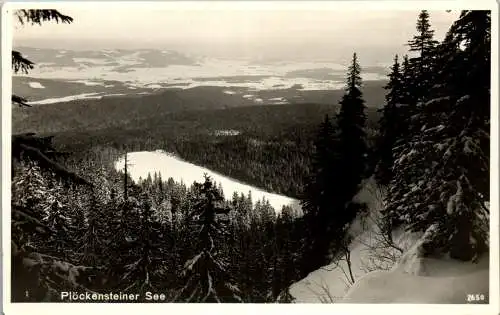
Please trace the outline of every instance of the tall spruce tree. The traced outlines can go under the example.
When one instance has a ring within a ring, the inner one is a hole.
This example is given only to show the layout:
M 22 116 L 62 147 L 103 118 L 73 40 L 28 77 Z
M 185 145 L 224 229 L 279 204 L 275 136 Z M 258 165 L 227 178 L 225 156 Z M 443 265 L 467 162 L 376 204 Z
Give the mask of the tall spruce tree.
M 367 174 L 367 161 L 366 157 L 367 149 L 364 130 L 366 118 L 364 111 L 365 108 L 361 90 L 362 81 L 360 75 L 361 69 L 354 52 L 352 62 L 349 67 L 346 82 L 346 91 L 340 103 L 341 107 L 337 119 L 337 131 L 331 124 L 327 115 L 320 128 L 315 145 L 316 151 L 313 160 L 313 172 L 304 197 L 302 203 L 305 214 L 304 218 L 307 228 L 307 233 L 304 252 L 305 259 L 302 263 L 302 272 L 306 274 L 330 262 L 331 254 L 338 257 L 339 251 L 347 248 L 345 243 L 346 229 L 355 217 L 357 207 L 351 201 L 358 191 L 361 181 Z
M 128 238 L 125 240 L 129 243 L 130 247 L 125 256 L 124 272 L 121 276 L 121 281 L 125 283 L 123 292 L 134 292 L 142 295 L 147 291 L 156 290 L 156 285 L 158 281 L 159 270 L 162 262 L 161 248 L 165 245 L 161 243 L 163 239 L 161 235 L 162 230 L 159 222 L 154 219 L 151 198 L 150 194 L 142 193 L 139 197 L 140 202 L 135 212 L 132 216 L 134 222 L 129 222 L 128 226 L 123 224 L 123 227 L 129 229 Z
M 438 43 L 434 38 L 434 30 L 431 29 L 430 16 L 426 10 L 422 10 L 418 17 L 416 29 L 417 29 L 417 33 L 408 43 L 411 52 L 417 53 L 416 57 L 411 59 L 414 69 L 412 87 L 412 92 L 413 96 L 417 102 L 423 101 L 427 100 L 426 96 L 434 81 L 433 74 L 435 54 L 435 50 Z
M 183 273 L 187 280 L 183 288 L 181 289 L 177 298 L 179 301 L 192 302 L 206 302 L 210 303 L 217 302 L 241 302 L 240 293 L 239 289 L 231 283 L 231 279 L 230 275 L 227 271 L 227 263 L 217 246 L 221 246 L 221 241 L 224 236 L 224 227 L 217 218 L 218 215 L 228 214 L 229 209 L 220 206 L 224 203 L 224 200 L 211 179 L 206 174 L 204 183 L 194 183 L 193 188 L 195 195 L 195 200 L 190 217 L 195 219 L 199 226 L 198 243 L 199 253 L 191 259 L 186 262 Z
M 403 60 L 401 67 L 402 95 L 403 103 L 407 108 L 411 105 L 415 106 L 416 102 L 413 94 L 412 87 L 414 76 L 414 69 L 409 59 L 408 55 L 404 55 Z M 411 111 L 405 110 L 409 113 Z
M 336 175 L 341 182 L 339 195 L 343 204 L 350 202 L 359 189 L 359 185 L 366 174 L 366 158 L 367 150 L 365 128 L 366 119 L 364 102 L 361 88 L 362 84 L 361 73 L 361 68 L 358 62 L 357 56 L 354 52 L 351 64 L 348 69 L 346 84 L 346 91 L 340 102 L 341 107 L 337 119 L 337 127 L 339 131 L 336 149 L 339 153 L 340 160 L 335 163 L 338 165 Z
M 335 162 L 337 187 L 336 192 L 335 218 L 330 229 L 333 242 L 333 249 L 334 259 L 338 259 L 344 255 L 348 263 L 350 263 L 350 251 L 349 247 L 350 243 L 350 237 L 347 232 L 358 211 L 364 207 L 352 200 L 358 192 L 363 179 L 368 175 L 366 134 L 365 129 L 366 118 L 364 101 L 361 89 L 362 85 L 361 70 L 356 53 L 353 53 L 352 63 L 348 69 L 346 84 L 346 90 L 344 95 L 340 102 L 341 107 L 337 119 L 337 127 L 339 131 L 337 137 L 335 150 L 339 151 L 339 158 Z M 351 280 L 354 281 L 350 267 L 348 268 L 351 273 Z
M 312 173 L 305 189 L 305 193 L 301 202 L 304 213 L 304 218 L 307 223 L 307 239 L 304 251 L 304 260 L 301 267 L 304 275 L 320 267 L 329 263 L 329 254 L 330 240 L 329 227 L 334 217 L 334 209 L 337 198 L 336 194 L 338 183 L 335 176 L 336 174 L 335 163 L 338 159 L 335 147 L 335 130 L 327 114 L 319 127 L 315 142 L 315 150 L 312 161 Z
M 418 132 L 412 135 L 408 142 L 398 149 L 394 170 L 396 175 L 391 184 L 386 214 L 392 220 L 398 220 L 406 224 L 411 231 L 432 231 L 426 248 L 430 254 L 436 251 L 449 252 L 452 257 L 464 260 L 476 259 L 488 246 L 488 220 L 489 210 L 486 204 L 489 197 L 489 175 L 490 67 L 490 11 L 463 11 L 458 19 L 451 27 L 444 41 L 439 47 L 440 55 L 435 87 L 430 91 L 431 99 L 423 104 L 420 112 L 413 121 L 417 126 Z
M 379 161 L 376 169 L 375 176 L 378 183 L 385 186 L 389 184 L 392 177 L 392 168 L 394 160 L 393 153 L 393 148 L 400 137 L 402 128 L 401 120 L 401 107 L 405 101 L 403 87 L 403 78 L 397 54 L 394 59 L 394 63 L 389 74 L 389 81 L 385 88 L 388 91 L 386 95 L 386 102 L 384 106 L 380 111 L 381 115 L 379 122 L 380 129 L 377 144 L 378 157 Z
M 430 19 L 430 15 L 426 10 L 422 10 L 418 16 L 416 25 L 417 33 L 408 43 L 411 52 L 416 53 L 415 57 L 410 58 L 406 54 L 403 59 L 401 81 L 401 103 L 398 107 L 399 135 L 397 140 L 393 143 L 392 152 L 394 162 L 402 162 L 396 159 L 407 153 L 408 143 L 419 134 L 422 127 L 422 123 L 420 114 L 422 105 L 424 101 L 428 100 L 430 96 L 429 92 L 432 86 L 436 83 L 433 71 L 439 67 L 436 65 L 437 43 L 434 39 L 434 32 L 431 28 Z M 417 167 L 401 173 L 393 169 L 391 171 L 392 178 L 397 174 L 399 185 L 409 182 L 423 172 L 422 168 Z M 388 213 L 386 217 L 386 223 L 389 230 L 403 222 L 399 216 Z M 392 182 L 388 190 L 395 188 Z
M 333 162 L 336 158 L 335 143 L 335 130 L 328 115 L 325 116 L 324 120 L 319 127 L 315 141 L 315 150 L 312 161 L 312 175 L 306 189 L 306 195 L 302 202 L 303 209 L 306 215 L 310 215 L 315 216 L 319 215 L 333 204 L 334 194 L 329 194 L 330 190 L 335 188 L 334 178 L 335 170 Z

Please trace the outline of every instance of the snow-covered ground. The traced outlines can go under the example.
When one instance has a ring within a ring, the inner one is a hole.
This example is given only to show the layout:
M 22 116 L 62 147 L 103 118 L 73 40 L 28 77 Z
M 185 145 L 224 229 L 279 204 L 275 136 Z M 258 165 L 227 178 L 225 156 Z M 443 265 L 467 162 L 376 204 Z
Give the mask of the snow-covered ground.
M 29 86 L 32 88 L 39 89 L 44 89 L 45 87 L 39 82 L 29 82 Z
M 104 86 L 104 83 L 102 82 L 97 82 L 85 80 L 75 80 L 73 81 L 69 81 L 72 82 L 77 83 L 81 83 L 87 86 Z
M 462 262 L 450 259 L 441 259 L 421 258 L 416 261 L 398 263 L 391 271 L 375 271 L 367 274 L 359 280 L 346 294 L 342 302 L 349 303 L 411 303 L 444 304 L 488 303 L 489 297 L 489 256 L 485 255 L 476 264 L 469 262 Z M 411 272 L 416 266 L 419 271 L 415 273 Z
M 30 105 L 42 105 L 58 103 L 63 102 L 67 102 L 76 100 L 81 99 L 100 99 L 104 96 L 100 93 L 84 93 L 76 95 L 75 95 L 57 98 L 51 98 L 37 101 L 29 102 Z
M 241 132 L 237 130 L 216 130 L 214 133 L 214 135 L 219 136 L 235 136 L 240 134 Z
M 394 249 L 374 250 L 372 246 L 377 244 L 380 234 L 376 223 L 379 211 L 383 205 L 382 200 L 383 193 L 376 185 L 374 181 L 369 179 L 355 199 L 367 203 L 369 209 L 368 215 L 357 218 L 351 228 L 350 234 L 356 236 L 350 246 L 352 269 L 355 280 L 354 286 L 348 283 L 348 274 L 347 264 L 345 260 L 321 268 L 311 273 L 305 278 L 293 284 L 290 288 L 290 292 L 297 303 L 467 303 L 468 295 L 475 294 L 477 298 L 488 298 L 489 288 L 489 259 L 486 255 L 476 264 L 469 262 L 462 262 L 447 258 L 437 259 L 419 257 L 417 252 L 424 236 L 399 230 L 393 232 L 394 243 L 403 250 L 403 255 Z M 381 253 L 385 256 L 391 256 L 391 259 L 381 260 L 377 253 Z
M 80 95 L 76 96 L 66 95 L 59 89 L 56 95 L 50 95 L 51 89 L 58 88 L 56 84 L 44 83 L 44 79 L 77 83 L 85 86 L 78 94 L 103 91 L 102 87 L 114 89 L 108 93 L 119 93 L 134 94 L 134 90 L 147 90 L 154 92 L 169 89 L 184 90 L 202 87 L 218 87 L 227 95 L 234 95 L 235 101 L 242 102 L 235 98 L 243 98 L 255 104 L 283 104 L 294 103 L 293 92 L 305 102 L 304 95 L 311 95 L 316 99 L 317 91 L 341 90 L 345 84 L 345 74 L 348 64 L 342 64 L 334 60 L 326 61 L 299 62 L 291 60 L 269 61 L 242 59 L 214 58 L 203 56 L 191 56 L 187 54 L 170 51 L 150 50 L 139 50 L 65 51 L 49 49 L 38 49 L 23 47 L 27 55 L 33 54 L 37 66 L 27 74 L 30 81 L 39 81 L 46 86 L 45 91 L 29 91 L 21 95 L 35 94 L 35 101 L 44 104 L 59 102 L 51 98 L 66 96 L 69 100 L 85 98 L 101 98 L 95 95 Z M 387 80 L 386 73 L 391 65 L 376 63 L 378 64 L 367 64 L 362 76 L 364 80 Z M 288 99 L 268 99 L 263 91 L 272 91 L 268 97 L 287 95 Z M 26 74 L 18 73 L 15 77 L 24 77 Z M 41 99 L 40 95 L 51 99 L 47 100 Z M 42 87 L 31 85 L 33 89 Z M 70 88 L 74 91 L 75 85 Z M 68 90 L 68 94 L 74 94 Z
M 311 273 L 305 278 L 294 284 L 290 288 L 290 292 L 295 298 L 297 303 L 325 303 L 340 302 L 350 287 L 347 276 L 348 272 L 348 266 L 346 260 L 342 260 L 337 263 L 325 266 Z M 355 280 L 367 273 L 366 269 L 370 267 L 369 256 L 370 252 L 369 250 L 370 246 L 374 241 L 377 228 L 374 219 L 379 210 L 382 208 L 382 193 L 377 187 L 373 179 L 369 179 L 363 186 L 362 190 L 358 194 L 355 199 L 361 202 L 367 203 L 369 211 L 367 216 L 357 218 L 353 223 L 350 232 L 354 237 L 350 247 L 352 270 Z
M 269 102 L 273 104 L 287 104 L 289 103 L 287 99 L 283 97 L 274 97 L 276 98 L 272 98 L 268 99 Z
M 202 86 L 212 86 L 246 88 L 252 90 L 287 89 L 298 84 L 302 86 L 302 90 L 325 90 L 338 89 L 344 86 L 343 77 L 347 67 L 338 63 L 328 62 L 284 62 L 264 64 L 254 64 L 248 61 L 207 58 L 201 60 L 196 64 L 174 64 L 162 66 L 153 66 L 143 67 L 138 65 L 144 61 L 139 52 L 135 52 L 115 59 L 95 58 L 72 58 L 74 65 L 64 65 L 58 66 L 57 63 L 43 62 L 37 64 L 38 66 L 30 72 L 29 76 L 35 78 L 63 79 L 83 83 L 89 86 L 96 85 L 103 85 L 98 81 L 109 80 L 124 82 L 129 86 L 145 88 L 180 88 L 185 89 Z M 386 79 L 385 74 L 365 72 L 361 75 L 364 80 L 373 80 Z M 313 75 L 315 71 L 322 71 L 325 77 Z M 162 86 L 162 82 L 170 84 L 176 82 L 176 86 Z
M 221 184 L 224 194 L 227 198 L 231 198 L 234 192 L 247 195 L 250 191 L 254 202 L 264 199 L 268 200 L 270 204 L 277 212 L 281 211 L 283 206 L 290 206 L 297 211 L 300 211 L 299 201 L 295 199 L 282 195 L 271 193 L 222 175 L 206 168 L 187 162 L 173 155 L 163 151 L 159 150 L 154 152 L 132 152 L 128 153 L 128 161 L 130 164 L 128 171 L 133 180 L 137 181 L 141 178 L 146 179 L 148 174 L 161 173 L 162 178 L 172 178 L 178 182 L 184 182 L 189 186 L 195 181 L 202 182 L 204 173 L 209 175 L 214 181 Z M 124 169 L 124 158 L 120 158 L 115 164 L 115 168 L 120 171 Z
M 87 99 L 102 99 L 103 97 L 120 96 L 124 96 L 127 94 L 121 93 L 115 93 L 109 94 L 99 93 L 93 92 L 95 93 L 85 93 L 74 95 L 56 98 L 52 98 L 35 101 L 27 102 L 31 105 L 42 105 L 53 104 L 57 103 L 68 102 L 76 100 Z M 145 94 L 143 93 L 138 93 L 141 94 Z
M 87 63 L 99 65 L 104 65 L 109 63 L 106 59 L 102 58 L 73 58 L 73 61 L 77 63 Z

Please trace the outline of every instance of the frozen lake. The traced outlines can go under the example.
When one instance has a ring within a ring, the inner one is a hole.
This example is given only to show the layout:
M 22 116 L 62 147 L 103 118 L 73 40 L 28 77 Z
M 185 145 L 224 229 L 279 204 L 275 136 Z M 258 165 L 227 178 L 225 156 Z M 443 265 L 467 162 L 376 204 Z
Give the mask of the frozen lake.
M 161 150 L 151 152 L 149 151 L 135 152 L 127 153 L 128 165 L 128 172 L 133 180 L 137 181 L 141 178 L 146 179 L 149 173 L 160 173 L 163 179 L 166 180 L 171 177 L 177 182 L 183 181 L 188 187 L 195 181 L 202 182 L 205 172 L 216 182 L 221 184 L 224 194 L 227 199 L 231 198 L 234 192 L 247 194 L 251 191 L 252 199 L 255 202 L 264 198 L 269 201 L 272 207 L 279 213 L 283 206 L 289 206 L 298 211 L 300 209 L 299 200 L 282 195 L 271 193 L 220 174 L 203 167 L 184 161 L 178 157 Z M 121 171 L 124 167 L 124 156 L 115 162 L 115 168 Z

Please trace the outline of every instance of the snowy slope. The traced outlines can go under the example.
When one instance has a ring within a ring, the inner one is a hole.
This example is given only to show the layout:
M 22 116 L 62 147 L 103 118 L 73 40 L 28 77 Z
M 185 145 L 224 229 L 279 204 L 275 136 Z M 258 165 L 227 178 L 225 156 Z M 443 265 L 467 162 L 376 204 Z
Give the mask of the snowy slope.
M 439 304 L 451 304 L 472 302 L 477 303 L 488 303 L 489 281 L 489 257 L 486 255 L 479 260 L 477 264 L 469 262 L 461 262 L 449 259 L 437 259 L 425 258 L 418 262 L 419 268 L 418 274 L 412 274 L 404 270 L 409 268 L 404 264 L 400 264 L 390 271 L 377 271 L 369 273 L 359 280 L 348 292 L 342 302 L 347 303 L 416 303 Z M 472 300 L 468 300 L 468 295 L 475 294 Z
M 370 271 L 377 268 L 391 269 L 393 262 L 390 261 L 370 260 L 373 255 L 371 248 L 377 245 L 379 234 L 376 222 L 380 210 L 383 206 L 383 193 L 377 186 L 374 180 L 370 178 L 364 184 L 362 189 L 355 198 L 355 200 L 366 203 L 368 207 L 368 213 L 357 218 L 353 223 L 350 230 L 350 234 L 354 237 L 350 247 L 351 251 L 352 272 L 356 281 Z M 332 264 L 321 268 L 311 273 L 305 278 L 294 284 L 290 288 L 290 293 L 295 298 L 297 303 L 325 303 L 340 302 L 350 287 L 346 274 L 348 271 L 346 260 L 342 260 L 337 264 Z M 404 250 L 407 249 L 418 239 L 418 235 L 414 235 L 398 231 L 394 231 L 393 236 L 395 243 Z M 397 250 L 388 250 L 385 254 L 394 256 L 396 260 L 399 256 Z
M 355 237 L 351 245 L 351 258 L 353 273 L 356 281 L 353 286 L 348 282 L 346 261 L 322 267 L 290 287 L 290 292 L 295 298 L 296 303 L 420 303 L 432 304 L 488 303 L 489 283 L 489 256 L 485 255 L 476 263 L 462 262 L 444 257 L 439 259 L 419 257 L 419 248 L 427 235 L 409 233 L 401 231 L 393 231 L 393 241 L 404 253 L 392 249 L 374 250 L 380 238 L 376 222 L 380 210 L 383 206 L 383 193 L 377 187 L 373 179 L 368 179 L 355 199 L 368 204 L 368 215 L 357 217 L 349 232 Z M 383 256 L 391 256 L 387 261 L 379 258 Z

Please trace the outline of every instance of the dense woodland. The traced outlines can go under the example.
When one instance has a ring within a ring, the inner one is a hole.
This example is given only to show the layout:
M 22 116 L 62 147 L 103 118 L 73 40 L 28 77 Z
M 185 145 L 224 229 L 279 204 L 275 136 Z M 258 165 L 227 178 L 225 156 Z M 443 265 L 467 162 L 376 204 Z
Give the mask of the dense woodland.
M 79 152 L 78 157 L 84 161 L 96 146 L 111 147 L 123 153 L 127 152 L 162 149 L 175 154 L 190 162 L 200 165 L 261 188 L 293 197 L 300 197 L 303 184 L 307 177 L 317 124 L 327 114 L 336 112 L 340 108 L 336 105 L 300 104 L 256 106 L 238 108 L 211 110 L 198 110 L 161 114 L 151 118 L 136 118 L 132 121 L 122 122 L 118 126 L 94 130 L 90 128 L 84 131 L 77 130 L 43 134 L 54 136 L 54 144 L 62 151 Z M 380 116 L 376 109 L 372 108 L 367 111 L 367 133 L 371 135 L 370 140 L 375 141 L 377 122 Z M 44 109 L 39 111 L 46 122 L 40 121 L 40 126 L 43 131 L 46 125 L 53 125 L 47 112 L 52 113 L 49 106 L 40 106 Z M 214 133 L 219 130 L 237 130 L 241 134 L 230 136 L 219 136 Z M 22 129 L 29 131 L 38 130 L 34 127 Z M 26 112 L 37 107 L 21 109 Z M 108 106 L 107 101 L 103 101 L 103 108 Z M 142 112 L 138 117 L 144 117 Z
M 89 131 L 67 131 L 50 135 L 16 134 L 12 136 L 12 301 L 60 301 L 61 290 L 97 293 L 122 292 L 132 293 L 163 292 L 167 302 L 293 302 L 288 287 L 320 267 L 349 254 L 348 227 L 366 207 L 353 201 L 364 180 L 372 176 L 387 190 L 383 224 L 390 240 L 391 229 L 402 225 L 412 231 L 425 232 L 424 256 L 450 253 L 450 257 L 472 262 L 489 248 L 490 11 L 463 11 L 442 42 L 435 41 L 427 10 L 418 16 L 416 34 L 409 42 L 409 56 L 395 57 L 386 89 L 386 103 L 377 116 L 367 110 L 363 96 L 362 68 L 355 52 L 347 72 L 344 95 L 336 106 L 290 105 L 174 113 L 148 128 L 147 122 Z M 303 215 L 289 208 L 273 209 L 266 200 L 255 200 L 247 193 L 224 196 L 219 185 L 206 176 L 200 183 L 177 183 L 156 173 L 135 184 L 125 172 L 116 172 L 113 164 L 125 151 L 163 149 L 176 153 L 185 159 L 274 192 L 283 193 L 301 199 Z M 70 23 L 73 19 L 54 10 L 22 10 L 15 13 L 21 22 L 35 24 L 52 21 Z M 29 71 L 34 65 L 15 50 L 12 57 L 14 71 Z M 242 134 L 228 137 L 213 136 L 210 132 L 220 129 L 238 129 Z M 12 96 L 13 104 L 28 105 L 21 96 Z

